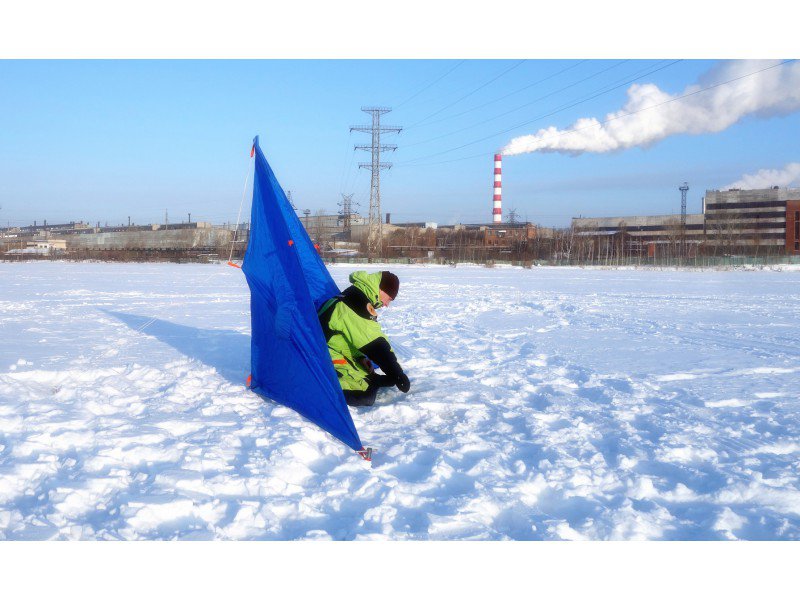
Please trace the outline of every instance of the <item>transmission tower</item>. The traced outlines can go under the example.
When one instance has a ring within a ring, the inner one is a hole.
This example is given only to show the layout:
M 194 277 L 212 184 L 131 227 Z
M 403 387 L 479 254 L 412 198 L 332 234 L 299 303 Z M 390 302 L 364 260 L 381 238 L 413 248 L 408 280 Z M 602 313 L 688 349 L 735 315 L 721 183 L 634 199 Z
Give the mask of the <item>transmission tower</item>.
M 517 212 L 514 208 L 509 213 L 507 219 L 508 217 L 508 222 L 511 224 L 516 224 L 517 222 Z
M 341 193 L 342 199 L 338 204 L 341 208 L 339 215 L 342 217 L 344 230 L 349 240 L 352 230 L 351 228 L 352 224 L 353 204 L 352 199 L 354 194 L 347 195 L 343 193 Z
M 377 107 L 362 107 L 362 111 L 372 115 L 372 124 L 368 126 L 352 126 L 349 131 L 356 131 L 370 133 L 372 137 L 371 144 L 355 145 L 355 149 L 367 150 L 371 151 L 371 163 L 359 163 L 359 168 L 369 169 L 371 173 L 370 204 L 368 226 L 368 256 L 373 257 L 380 251 L 382 238 L 382 227 L 380 197 L 380 171 L 391 168 L 392 163 L 381 163 L 380 158 L 381 152 L 396 150 L 397 146 L 390 144 L 380 144 L 381 133 L 399 133 L 403 128 L 395 126 L 381 126 L 380 120 L 382 115 L 391 112 L 391 108 Z
M 287 190 L 286 195 L 288 201 L 290 205 L 294 211 L 298 211 L 293 201 L 292 194 L 291 190 Z
M 681 256 L 685 255 L 686 245 L 686 219 L 687 197 L 687 193 L 689 189 L 688 183 L 684 182 L 679 188 L 681 192 L 681 226 L 680 230 L 681 240 Z

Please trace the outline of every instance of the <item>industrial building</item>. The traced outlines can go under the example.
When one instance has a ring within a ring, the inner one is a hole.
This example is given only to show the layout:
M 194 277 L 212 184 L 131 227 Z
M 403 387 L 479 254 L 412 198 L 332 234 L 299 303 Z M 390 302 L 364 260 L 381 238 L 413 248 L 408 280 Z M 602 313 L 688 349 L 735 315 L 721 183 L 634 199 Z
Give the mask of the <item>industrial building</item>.
M 660 258 L 677 256 L 681 246 L 683 255 L 694 255 L 704 240 L 704 219 L 702 214 L 686 214 L 685 227 L 681 224 L 681 215 L 632 216 L 622 217 L 587 218 L 572 218 L 572 230 L 578 239 L 577 247 L 581 255 L 590 255 L 592 259 L 620 251 L 621 244 L 626 255 L 645 256 L 649 258 Z
M 0 229 L 0 251 L 8 258 L 32 258 L 39 256 L 133 260 L 170 259 L 197 259 L 210 260 L 229 255 L 232 248 L 234 257 L 241 258 L 248 240 L 248 223 L 241 224 L 236 232 L 232 226 L 217 226 L 202 222 L 101 227 L 79 222 L 50 225 L 46 222 L 29 226 Z M 502 223 L 439 225 L 433 222 L 391 223 L 387 214 L 383 229 L 383 251 L 387 257 L 480 260 L 496 255 L 506 255 L 541 235 L 544 231 L 531 223 Z M 304 213 L 299 219 L 324 257 L 365 255 L 370 226 L 364 217 L 355 213 L 347 215 Z
M 428 223 L 406 223 L 394 225 L 385 237 L 389 256 L 439 258 L 450 261 L 469 260 L 484 260 L 494 258 L 502 258 L 509 259 L 511 254 L 520 254 L 531 247 L 542 238 L 551 234 L 552 230 L 546 230 L 528 222 L 514 223 L 465 224 L 443 225 Z
M 606 264 L 634 260 L 667 260 L 706 256 L 758 256 L 800 255 L 800 188 L 773 188 L 757 190 L 708 190 L 703 198 L 703 212 L 698 214 L 583 218 L 574 218 L 570 229 L 548 229 L 526 222 L 443 225 L 431 222 L 392 223 L 388 213 L 382 227 L 381 256 L 388 258 L 433 259 L 448 261 L 545 260 Z M 49 225 L 45 222 L 24 227 L 0 229 L 0 250 L 9 258 L 52 256 L 130 260 L 214 260 L 232 255 L 241 259 L 248 240 L 248 225 L 216 226 L 203 222 L 103 227 L 77 222 Z M 298 217 L 326 259 L 367 255 L 370 224 L 358 213 L 312 215 L 307 210 Z M 499 214 L 500 190 L 498 185 L 493 196 L 493 219 Z
M 684 226 L 679 215 L 607 217 L 599 218 L 572 218 L 572 229 L 578 237 L 599 240 L 603 237 L 623 237 L 628 251 L 646 251 L 649 257 L 659 256 L 659 250 L 676 254 L 678 247 L 683 255 L 692 255 L 702 249 L 709 253 L 719 252 L 753 254 L 800 254 L 800 189 L 774 187 L 769 189 L 751 190 L 732 189 L 723 191 L 709 189 L 704 196 L 702 214 L 686 214 Z
M 797 231 L 798 213 L 800 209 L 800 190 L 776 187 L 759 190 L 747 190 L 733 189 L 725 191 L 707 191 L 704 199 L 703 206 L 707 239 L 709 244 L 719 245 L 750 246 L 762 247 L 774 250 L 782 250 L 787 254 L 800 254 L 800 231 Z
M 202 258 L 211 261 L 222 252 L 228 254 L 227 250 L 233 245 L 238 255 L 242 252 L 247 240 L 247 229 L 243 226 L 239 232 L 234 232 L 233 228 L 201 222 L 103 227 L 90 225 L 80 222 L 50 225 L 45 221 L 42 225 L 36 224 L 29 226 L 0 229 L 0 249 L 8 258 L 20 258 L 33 255 L 66 256 L 84 258 L 150 259 L 157 258 Z
M 364 218 L 357 213 L 339 214 L 323 214 L 311 215 L 308 210 L 302 216 L 298 215 L 301 222 L 311 238 L 321 246 L 335 247 L 343 243 L 354 241 L 360 241 L 361 237 L 360 232 L 366 227 Z
M 24 242 L 24 247 L 21 245 L 5 252 L 10 256 L 39 255 L 48 256 L 63 255 L 66 250 L 66 241 L 62 239 L 36 239 Z

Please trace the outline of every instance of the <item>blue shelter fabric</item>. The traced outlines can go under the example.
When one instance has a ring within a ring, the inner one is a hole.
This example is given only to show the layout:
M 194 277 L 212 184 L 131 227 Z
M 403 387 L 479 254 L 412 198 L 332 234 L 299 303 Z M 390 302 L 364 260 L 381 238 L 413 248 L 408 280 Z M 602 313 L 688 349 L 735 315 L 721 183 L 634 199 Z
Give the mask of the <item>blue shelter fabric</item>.
M 355 450 L 360 450 L 362 445 L 340 387 L 317 316 L 317 309 L 329 298 L 340 293 L 309 237 L 292 208 L 258 144 L 257 136 L 254 141 L 255 171 L 249 240 L 242 267 L 251 292 L 251 389 L 260 395 L 293 409 Z

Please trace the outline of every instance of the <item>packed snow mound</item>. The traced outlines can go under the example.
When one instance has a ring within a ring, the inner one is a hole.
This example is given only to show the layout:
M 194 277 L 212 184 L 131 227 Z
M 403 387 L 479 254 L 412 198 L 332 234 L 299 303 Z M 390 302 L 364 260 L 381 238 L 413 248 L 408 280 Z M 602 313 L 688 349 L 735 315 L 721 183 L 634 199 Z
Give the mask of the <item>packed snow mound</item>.
M 402 279 L 398 300 L 379 317 L 412 381 L 412 392 L 384 391 L 374 407 L 351 409 L 363 442 L 376 448 L 371 469 L 348 448 L 285 407 L 262 400 L 244 388 L 249 362 L 249 293 L 240 271 L 215 265 L 45 263 L 0 263 L 0 500 L 0 539 L 800 539 L 800 409 L 796 382 L 800 371 L 800 271 L 621 271 L 564 268 L 510 269 L 390 266 Z M 341 288 L 355 266 L 330 268 Z

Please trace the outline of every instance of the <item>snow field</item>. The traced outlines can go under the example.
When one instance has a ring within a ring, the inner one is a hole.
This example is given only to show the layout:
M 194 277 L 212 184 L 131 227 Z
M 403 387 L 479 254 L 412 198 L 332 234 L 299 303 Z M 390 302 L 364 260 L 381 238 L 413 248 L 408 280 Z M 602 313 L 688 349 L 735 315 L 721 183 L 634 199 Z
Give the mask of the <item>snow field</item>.
M 798 376 L 800 369 L 800 271 L 683 271 L 391 266 L 401 279 L 400 297 L 379 317 L 412 381 L 412 392 L 383 391 L 374 407 L 350 409 L 363 442 L 376 448 L 371 470 L 344 446 L 285 407 L 261 400 L 243 387 L 249 368 L 249 294 L 241 272 L 221 265 L 46 263 L 0 264 L 0 539 L 797 539 L 800 535 Z M 357 266 L 330 267 L 341 288 Z

